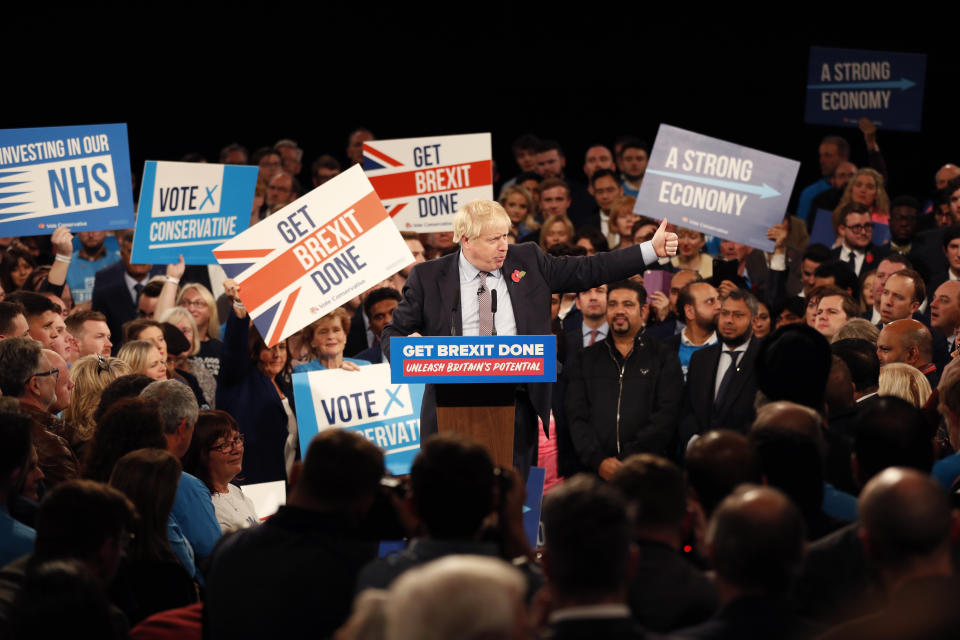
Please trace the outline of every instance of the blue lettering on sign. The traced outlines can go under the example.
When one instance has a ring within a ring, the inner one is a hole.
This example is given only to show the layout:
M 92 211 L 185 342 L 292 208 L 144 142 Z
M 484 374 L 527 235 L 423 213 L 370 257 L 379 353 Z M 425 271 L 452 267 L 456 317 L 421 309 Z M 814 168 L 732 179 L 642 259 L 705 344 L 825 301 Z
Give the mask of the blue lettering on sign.
M 100 176 L 107 171 L 107 167 L 102 163 L 95 163 L 89 168 L 85 165 L 81 165 L 79 177 L 76 167 L 62 168 L 58 170 L 48 169 L 48 177 L 51 193 L 51 199 L 54 208 L 82 205 L 92 203 L 95 199 L 100 202 L 104 202 L 110 199 L 111 195 L 110 187 Z M 98 189 L 91 189 L 91 179 L 99 185 Z
M 456 212 L 458 205 L 457 200 L 458 192 L 453 192 L 446 194 L 440 194 L 417 198 L 419 218 L 421 218 L 452 214 Z
M 158 188 L 158 193 L 160 208 L 161 212 L 171 211 L 192 210 L 196 210 L 195 203 L 197 196 L 197 186 L 183 186 L 179 187 Z
M 422 147 L 415 147 L 413 150 L 414 165 L 418 167 L 425 166 L 434 166 L 440 164 L 439 155 L 439 150 L 440 144 L 434 144 L 432 145 L 426 145 Z
M 356 246 L 351 246 L 342 253 L 326 263 L 319 269 L 311 273 L 311 278 L 317 286 L 321 293 L 327 293 L 334 286 L 338 285 L 352 275 L 368 265 L 356 253 Z
M 301 238 L 309 233 L 316 225 L 308 215 L 306 206 L 303 206 L 287 216 L 287 218 L 277 223 L 277 229 L 283 239 L 291 244 L 296 242 Z M 304 228 L 304 221 L 309 225 L 310 228 Z M 303 220 L 299 219 L 302 215 Z

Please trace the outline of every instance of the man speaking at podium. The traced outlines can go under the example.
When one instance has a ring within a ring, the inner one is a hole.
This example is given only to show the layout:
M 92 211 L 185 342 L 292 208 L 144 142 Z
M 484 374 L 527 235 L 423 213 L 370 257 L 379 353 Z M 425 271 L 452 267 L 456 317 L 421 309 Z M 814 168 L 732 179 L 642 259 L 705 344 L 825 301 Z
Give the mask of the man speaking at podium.
M 509 245 L 507 239 L 511 221 L 501 205 L 493 201 L 475 200 L 465 205 L 454 216 L 454 241 L 460 243 L 460 251 L 414 266 L 403 289 L 403 299 L 394 311 L 391 323 L 382 330 L 383 352 L 389 357 L 390 338 L 396 336 L 477 336 L 494 335 L 547 335 L 551 333 L 550 305 L 552 292 L 578 292 L 635 275 L 660 257 L 675 256 L 678 244 L 677 234 L 666 231 L 667 220 L 663 221 L 650 242 L 588 257 L 573 256 L 555 257 L 547 255 L 534 243 Z M 551 383 L 517 384 L 514 444 L 514 465 L 525 477 L 535 452 L 537 415 L 548 426 L 551 403 Z M 437 433 L 436 396 L 434 385 L 427 385 L 421 409 L 421 442 Z

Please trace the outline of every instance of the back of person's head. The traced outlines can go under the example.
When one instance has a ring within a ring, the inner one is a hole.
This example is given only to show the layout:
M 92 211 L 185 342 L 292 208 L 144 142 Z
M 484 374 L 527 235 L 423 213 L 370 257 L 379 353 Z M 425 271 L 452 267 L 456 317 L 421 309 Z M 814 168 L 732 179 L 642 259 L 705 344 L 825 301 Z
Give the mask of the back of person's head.
M 82 562 L 74 560 L 54 560 L 34 567 L 26 573 L 23 583 L 11 607 L 8 632 L 10 638 L 29 638 L 33 640 L 60 640 L 64 638 L 95 638 L 105 640 L 127 638 L 125 625 L 119 624 L 114 609 L 104 591 L 104 587 Z
M 739 485 L 745 483 L 760 483 L 761 477 L 760 468 L 755 449 L 746 436 L 731 430 L 714 430 L 705 434 L 690 445 L 686 453 L 686 464 L 687 480 L 706 516 L 711 514 L 719 503 Z
M 175 433 L 178 427 L 185 419 L 187 426 L 192 427 L 196 422 L 200 410 L 195 396 L 188 386 L 177 380 L 159 380 L 151 383 L 140 392 L 140 397 L 149 400 L 155 400 L 158 404 L 165 432 L 169 434 Z
M 312 439 L 298 477 L 292 492 L 315 509 L 337 513 L 361 515 L 366 512 L 384 473 L 384 459 L 381 450 L 361 436 L 341 429 L 330 429 L 320 433 Z
M 124 493 L 133 503 L 139 515 L 139 522 L 129 553 L 134 560 L 175 560 L 168 538 L 167 527 L 182 470 L 180 461 L 173 454 L 161 449 L 153 448 L 134 450 L 122 456 L 116 463 L 110 478 L 110 485 Z
M 823 411 L 826 381 L 831 365 L 830 345 L 821 333 L 805 324 L 789 324 L 777 329 L 761 343 L 756 362 L 756 379 L 758 387 L 769 400 L 788 400 L 811 408 L 817 411 Z
M 503 560 L 489 557 L 452 555 L 406 571 L 392 584 L 385 606 L 385 640 L 507 640 L 515 637 L 518 622 L 525 613 L 523 603 L 526 591 L 526 582 L 522 574 Z
M 865 340 L 859 339 L 845 339 L 834 342 L 831 346 L 832 353 L 844 360 L 850 372 L 852 381 L 856 390 L 861 393 L 878 386 L 880 365 L 876 352 L 876 345 Z
M 71 558 L 98 563 L 103 561 L 99 554 L 106 542 L 115 541 L 119 544 L 122 537 L 135 530 L 136 509 L 125 495 L 103 483 L 86 480 L 70 480 L 59 484 L 49 491 L 41 503 L 35 520 L 36 530 L 35 551 L 33 560 L 37 563 L 55 559 Z M 116 567 L 101 567 L 102 575 L 110 578 L 110 568 L 115 571 Z
M 125 398 L 137 397 L 154 380 L 143 374 L 127 374 L 115 379 L 102 390 L 99 402 L 94 413 L 94 420 L 99 422 L 103 416 L 112 406 L 116 401 Z
M 543 565 L 549 582 L 556 593 L 570 599 L 594 600 L 617 593 L 627 581 L 629 550 L 631 536 L 626 501 L 617 490 L 594 476 L 579 474 L 552 491 L 544 500 L 542 515 L 546 553 Z
M 853 392 L 854 388 L 850 371 L 844 360 L 837 355 L 833 355 L 831 370 L 829 374 L 825 400 L 831 413 L 852 408 L 855 404 Z
M 42 347 L 40 343 L 28 337 L 11 337 L 0 340 L 0 362 L 4 365 L 0 367 L 0 391 L 3 395 L 16 398 L 23 395 L 31 376 L 39 371 L 39 366 Z
M 84 477 L 101 482 L 107 482 L 117 461 L 128 452 L 144 448 L 166 449 L 167 444 L 159 412 L 158 404 L 154 401 L 141 398 L 124 398 L 115 402 L 98 423 L 92 440 L 87 449 L 84 461 Z
M 430 535 L 436 538 L 453 538 L 468 539 L 474 536 L 493 507 L 494 477 L 492 460 L 485 448 L 478 444 L 453 435 L 437 435 L 427 440 L 423 445 L 412 466 L 410 475 L 413 502 Z
M 908 567 L 913 561 L 924 559 L 938 553 L 949 553 L 953 517 L 949 497 L 936 480 L 924 473 L 912 469 L 892 467 L 880 472 L 866 484 L 860 498 L 858 509 L 865 552 L 872 561 L 883 568 L 897 570 Z
M 864 318 L 849 318 L 846 322 L 834 335 L 831 342 L 835 343 L 842 340 L 849 339 L 858 339 L 865 340 L 876 346 L 880 331 L 877 327 Z
M 774 595 L 784 593 L 790 585 L 802 558 L 804 539 L 804 529 L 802 517 L 791 501 L 778 489 L 753 485 L 743 485 L 721 503 L 713 514 L 707 529 L 707 545 L 717 573 L 720 578 L 744 591 Z
M 61 311 L 59 306 L 43 294 L 28 291 L 20 290 L 7 295 L 6 301 L 20 304 L 24 309 L 26 318 L 42 315 L 44 312 L 49 311 L 59 314 Z
M 833 278 L 836 287 L 846 293 L 848 292 L 855 298 L 859 296 L 859 282 L 855 273 L 846 262 L 841 261 L 837 259 L 830 259 L 820 264 L 815 270 L 814 275 L 817 278 Z
M 643 453 L 633 455 L 626 459 L 611 479 L 611 483 L 620 490 L 631 506 L 634 524 L 638 528 L 675 528 L 681 525 L 686 514 L 686 487 L 682 471 L 675 464 L 661 457 L 650 454 Z
M 818 442 L 809 433 L 785 426 L 768 425 L 752 429 L 748 437 L 756 449 L 763 476 L 768 484 L 779 489 L 789 496 L 807 519 L 813 517 L 821 510 L 824 489 L 823 485 L 824 477 L 822 450 Z
M 831 249 L 825 245 L 818 243 L 810 243 L 804 251 L 802 255 L 802 260 L 809 260 L 818 264 L 823 263 L 831 259 Z
M 925 405 L 932 392 L 931 386 L 925 375 L 918 369 L 912 365 L 904 363 L 888 363 L 881 368 L 878 384 L 878 396 L 894 396 L 905 400 L 916 407 L 921 408 Z
M 14 321 L 18 315 L 25 315 L 25 309 L 18 303 L 5 300 L 0 302 L 0 335 L 11 337 L 15 326 Z
M 22 479 L 23 471 L 30 453 L 32 421 L 20 413 L 2 412 L 0 416 L 0 493 L 5 493 L 9 491 Z M 16 473 L 18 469 L 21 473 Z
M 853 450 L 856 460 L 856 475 L 859 482 L 864 484 L 871 478 L 888 467 L 906 467 L 929 473 L 933 463 L 933 452 L 932 435 L 921 411 L 904 400 L 896 397 L 880 397 L 859 413 L 853 427 L 854 443 Z

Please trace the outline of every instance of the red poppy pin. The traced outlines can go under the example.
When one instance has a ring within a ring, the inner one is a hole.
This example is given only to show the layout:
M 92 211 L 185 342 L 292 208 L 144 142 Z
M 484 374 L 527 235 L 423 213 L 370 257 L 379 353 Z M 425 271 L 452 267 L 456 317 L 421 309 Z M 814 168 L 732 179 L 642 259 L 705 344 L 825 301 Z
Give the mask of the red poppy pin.
M 874 257 L 872 253 L 867 253 L 865 257 L 865 260 L 868 265 L 874 261 Z
M 513 282 L 517 283 L 526 275 L 526 271 L 514 270 L 511 275 L 511 278 Z

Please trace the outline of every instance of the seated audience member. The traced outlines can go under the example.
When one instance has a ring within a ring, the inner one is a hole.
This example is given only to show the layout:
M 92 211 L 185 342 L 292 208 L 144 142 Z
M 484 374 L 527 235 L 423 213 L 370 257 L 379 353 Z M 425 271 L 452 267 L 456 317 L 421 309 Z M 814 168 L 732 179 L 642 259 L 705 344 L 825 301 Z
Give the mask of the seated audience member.
M 413 539 L 404 551 L 372 562 L 361 571 L 357 581 L 357 591 L 370 587 L 387 588 L 398 576 L 411 568 L 443 556 L 460 554 L 500 556 L 501 550 L 495 542 L 481 539 L 483 522 L 494 509 L 496 478 L 492 461 L 487 451 L 480 445 L 453 435 L 438 435 L 426 440 L 411 468 L 410 481 L 410 495 L 411 509 L 420 520 L 423 534 Z M 503 549 L 507 560 L 529 553 L 523 527 L 520 508 L 502 511 L 510 517 L 503 525 L 508 548 Z M 509 507 L 518 507 L 516 495 L 519 489 L 516 476 L 510 474 L 509 478 L 515 486 L 511 495 L 503 497 Z
M 100 400 L 94 412 L 94 421 L 99 422 L 104 414 L 111 408 L 114 403 L 120 399 L 138 397 L 144 388 L 154 381 L 150 378 L 141 374 L 127 374 L 118 378 L 105 387 L 100 394 Z
M 0 413 L 0 566 L 5 565 L 31 552 L 34 548 L 35 530 L 14 519 L 9 513 L 8 504 L 16 493 L 26 471 L 31 447 L 31 421 L 24 416 L 12 413 Z
M 912 261 L 905 256 L 894 252 L 880 260 L 874 272 L 872 290 L 870 294 L 872 298 L 872 303 L 866 310 L 862 317 L 869 320 L 872 324 L 877 325 L 881 323 L 881 305 L 884 286 L 890 275 L 900 270 L 913 268 Z
M 704 516 L 709 518 L 715 509 L 724 498 L 731 494 L 736 487 L 744 483 L 759 484 L 762 480 L 760 468 L 755 449 L 745 435 L 729 430 L 719 429 L 708 432 L 691 443 L 687 449 L 685 461 L 687 478 L 691 497 L 702 510 Z
M 715 570 L 720 609 L 709 621 L 677 632 L 677 638 L 813 638 L 819 633 L 817 627 L 794 614 L 786 597 L 803 556 L 804 534 L 803 520 L 799 512 L 786 496 L 777 489 L 752 485 L 743 485 L 721 503 L 711 518 L 707 534 L 708 551 Z
M 194 552 L 197 563 L 202 564 L 211 554 L 221 535 L 209 492 L 203 482 L 186 472 L 182 472 L 176 492 L 176 496 L 170 517 L 171 543 L 175 542 L 177 531 L 185 538 Z M 166 450 L 181 461 L 190 446 L 198 416 L 199 410 L 194 394 L 184 385 L 177 381 L 154 381 L 141 392 L 140 398 L 158 403 L 166 442 Z M 198 573 L 194 577 L 202 582 L 202 577 Z
M 207 581 L 206 628 L 210 639 L 299 635 L 306 628 L 319 637 L 327 637 L 345 621 L 349 613 L 357 575 L 362 567 L 376 556 L 377 540 L 361 540 L 357 527 L 368 514 L 384 473 L 383 454 L 376 446 L 356 434 L 337 429 L 324 431 L 312 440 L 304 462 L 295 464 L 287 504 L 260 526 L 239 531 L 223 539 L 212 559 Z M 257 588 L 238 589 L 243 583 Z
M 572 222 L 564 214 L 556 214 L 547 216 L 540 228 L 539 243 L 541 248 L 546 251 L 555 245 L 566 243 L 571 243 L 574 235 L 574 228 Z
M 110 590 L 114 600 L 124 611 L 130 624 L 134 625 L 153 613 L 191 604 L 197 601 L 196 584 L 178 560 L 172 549 L 168 536 L 168 522 L 181 472 L 180 462 L 169 452 L 156 448 L 144 448 L 127 453 L 118 460 L 110 477 L 110 485 L 125 494 L 135 506 L 139 517 L 129 549 L 120 564 L 117 576 Z
M 134 529 L 136 514 L 134 507 L 123 494 L 101 483 L 85 480 L 72 480 L 60 484 L 47 495 L 41 504 L 36 519 L 36 538 L 32 555 L 23 557 L 0 569 L 0 635 L 8 622 L 12 602 L 18 593 L 28 569 L 55 560 L 79 560 L 95 579 L 99 589 L 104 590 L 112 583 L 125 547 Z M 121 611 L 113 607 L 111 615 L 121 629 L 126 630 L 127 622 Z
M 821 291 L 817 307 L 816 328 L 830 342 L 835 335 L 849 320 L 859 317 L 859 308 L 854 298 L 839 288 L 833 287 L 824 287 Z
M 511 229 L 515 234 L 519 241 L 539 229 L 540 225 L 536 220 L 536 204 L 530 191 L 520 185 L 506 186 L 501 192 L 498 200 L 504 208 L 511 220 Z
M 72 314 L 65 319 L 67 329 L 77 342 L 78 346 L 78 358 L 94 354 L 99 354 L 104 357 L 109 357 L 112 349 L 111 334 L 104 315 L 95 311 L 80 311 Z
M 119 377 L 131 373 L 130 366 L 118 358 L 90 355 L 79 359 L 71 368 L 70 379 L 74 386 L 71 392 L 70 403 L 63 413 L 63 417 L 66 427 L 68 440 L 81 459 L 84 447 L 94 435 L 95 423 L 94 415 L 100 400 L 101 391 L 109 384 Z
M 916 271 L 909 269 L 903 269 L 890 275 L 887 279 L 881 295 L 881 321 L 884 325 L 893 321 L 907 318 L 911 318 L 925 300 L 926 291 L 922 276 Z
M 939 374 L 936 366 L 933 362 L 933 339 L 930 330 L 922 323 L 911 318 L 905 318 L 885 325 L 877 338 L 877 353 L 881 366 L 893 363 L 904 363 L 917 369 L 926 379 L 932 388 L 936 387 L 939 380 Z
M 299 450 L 295 417 L 291 403 L 292 389 L 285 340 L 268 349 L 255 328 L 251 328 L 245 309 L 235 307 L 228 318 L 224 336 L 221 371 L 218 379 L 217 406 L 235 418 L 245 439 L 244 483 L 252 484 L 271 481 L 286 480 Z M 235 284 L 228 280 L 224 286 L 233 299 L 239 301 Z
M 876 611 L 883 601 L 883 588 L 867 567 L 858 524 L 853 523 L 811 544 L 806 554 L 795 594 L 800 612 L 804 615 L 827 623 L 834 624 Z M 854 443 L 851 461 L 855 481 L 862 487 L 872 478 L 888 467 L 905 467 L 928 473 L 933 465 L 932 435 L 921 411 L 900 398 L 880 397 L 869 406 L 861 409 L 854 425 Z
M 609 245 L 606 239 L 600 231 L 593 227 L 587 226 L 579 229 L 574 235 L 573 240 L 573 244 L 583 247 L 587 251 L 586 255 L 590 256 L 595 255 L 599 252 L 604 252 L 609 251 Z
M 356 360 L 377 364 L 383 362 L 383 358 L 380 337 L 383 328 L 392 321 L 392 315 L 402 298 L 400 292 L 391 287 L 380 287 L 368 293 L 363 304 L 364 312 L 369 322 L 370 328 L 374 336 L 374 345 L 356 355 Z
M 831 343 L 851 338 L 865 340 L 876 345 L 880 333 L 876 326 L 865 319 L 861 318 L 849 319 L 831 338 Z
M 397 579 L 383 604 L 383 632 L 392 640 L 445 640 L 451 638 L 470 640 L 527 638 L 529 633 L 526 608 L 524 601 L 527 586 L 522 574 L 503 560 L 465 555 L 452 555 L 413 569 Z
M 798 324 L 789 324 L 778 329 L 761 343 L 756 362 L 757 382 L 758 388 L 768 401 L 787 400 L 808 407 L 818 412 L 823 410 L 826 381 L 832 364 L 830 345 L 821 334 L 809 326 Z
M 666 459 L 648 454 L 638 454 L 627 458 L 610 482 L 622 492 L 632 506 L 634 543 L 639 549 L 639 557 L 630 580 L 628 600 L 633 617 L 645 628 L 661 633 L 703 622 L 716 610 L 717 596 L 713 583 L 680 553 L 687 530 L 687 492 L 682 471 Z
M 31 437 L 39 458 L 39 465 L 46 477 L 46 486 L 51 488 L 62 481 L 79 477 L 79 464 L 68 443 L 61 435 L 66 432 L 63 422 L 50 412 L 57 404 L 60 375 L 64 375 L 69 383 L 65 367 L 63 371 L 51 363 L 50 359 L 58 356 L 51 351 L 42 350 L 39 343 L 29 338 L 13 337 L 0 340 L 0 390 L 4 397 L 19 399 L 19 412 L 27 416 L 31 423 Z
M 223 533 L 256 525 L 259 521 L 253 503 L 233 481 L 242 471 L 244 440 L 237 427 L 237 422 L 225 411 L 200 411 L 189 448 L 184 458 L 184 469 L 203 482 L 210 493 L 217 519 Z
M 859 307 L 856 303 L 859 293 L 859 282 L 847 264 L 836 260 L 829 260 L 818 266 L 814 273 L 815 287 L 834 287 L 853 297 L 858 312 L 850 317 L 859 317 Z
M 832 353 L 840 357 L 848 367 L 854 387 L 854 398 L 860 408 L 865 408 L 877 399 L 877 391 L 879 380 L 880 365 L 875 344 L 861 339 L 844 339 L 831 344 Z
M 542 515 L 545 548 L 543 560 L 543 569 L 552 598 L 549 628 L 555 638 L 643 638 L 642 627 L 632 618 L 627 602 L 629 568 L 636 560 L 636 550 L 631 547 L 631 529 L 627 514 L 627 503 L 618 491 L 594 476 L 579 473 L 551 492 L 544 501 Z
M 26 320 L 24 307 L 20 304 L 4 300 L 0 302 L 0 339 L 12 337 L 29 337 L 29 326 Z
M 153 342 L 146 340 L 133 340 L 125 343 L 120 349 L 117 355 L 117 359 L 121 360 L 128 366 L 131 373 L 146 375 L 154 380 L 167 380 L 167 366 L 165 354 L 160 351 Z
M 890 468 L 875 476 L 864 488 L 860 504 L 860 537 L 868 563 L 878 574 L 888 596 L 877 613 L 846 623 L 822 637 L 827 640 L 855 639 L 954 638 L 960 636 L 960 610 L 955 606 L 960 594 L 960 586 L 951 561 L 952 534 L 957 524 L 957 514 L 953 512 L 947 495 L 929 475 L 910 469 Z
M 61 308 L 45 296 L 38 293 L 23 291 L 19 291 L 6 297 L 6 301 L 19 304 L 24 308 L 24 314 L 28 324 L 28 335 L 42 344 L 44 349 L 52 349 L 54 342 L 60 334 L 58 330 L 58 320 L 62 323 Z
M 167 448 L 157 403 L 139 398 L 125 398 L 117 400 L 98 420 L 97 426 L 86 452 L 83 468 L 84 478 L 101 482 L 107 482 L 117 461 L 125 454 L 141 448 Z
M 918 408 L 924 407 L 932 392 L 929 382 L 917 368 L 903 363 L 890 363 L 881 368 L 879 376 L 878 396 L 893 396 L 901 398 Z

